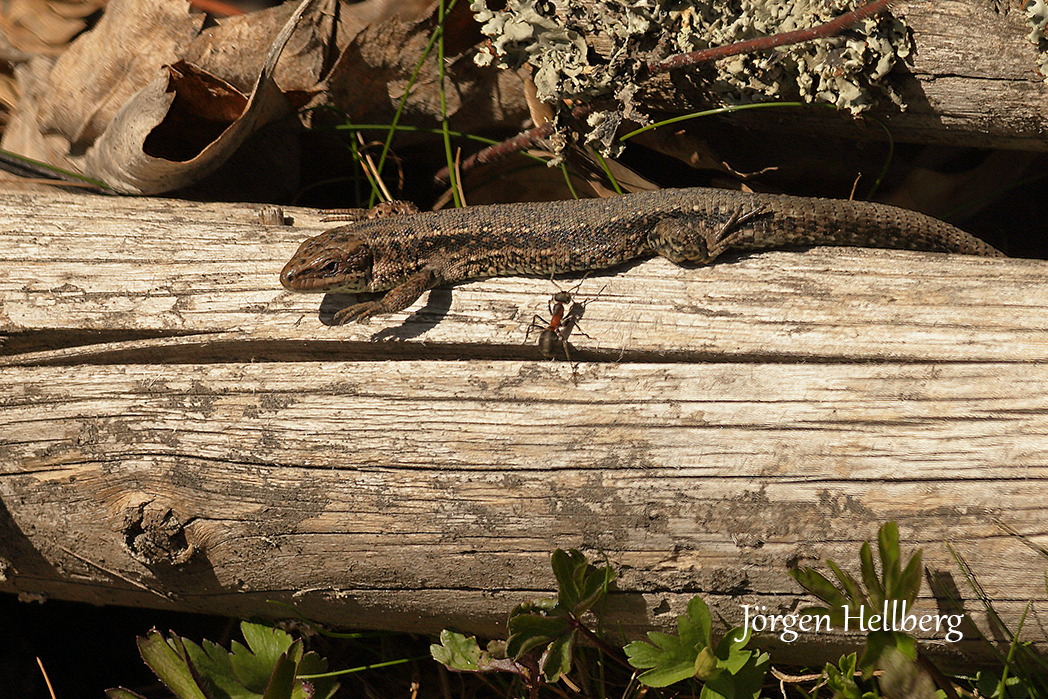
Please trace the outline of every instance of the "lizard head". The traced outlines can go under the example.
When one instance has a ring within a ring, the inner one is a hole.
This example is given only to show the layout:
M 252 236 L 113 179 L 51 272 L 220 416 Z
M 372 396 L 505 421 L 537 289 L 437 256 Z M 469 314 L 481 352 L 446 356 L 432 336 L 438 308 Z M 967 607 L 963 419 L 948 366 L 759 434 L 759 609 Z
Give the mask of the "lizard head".
M 304 292 L 360 292 L 369 290 L 372 276 L 372 253 L 366 242 L 354 236 L 340 236 L 336 241 L 326 233 L 304 241 L 280 274 L 281 284 L 289 290 Z

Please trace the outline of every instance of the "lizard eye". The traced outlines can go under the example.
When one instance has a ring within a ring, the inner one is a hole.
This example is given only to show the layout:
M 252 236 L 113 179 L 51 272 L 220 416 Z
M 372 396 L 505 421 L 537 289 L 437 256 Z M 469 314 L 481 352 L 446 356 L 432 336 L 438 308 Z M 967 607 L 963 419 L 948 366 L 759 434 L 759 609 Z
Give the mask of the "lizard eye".
M 319 276 L 327 277 L 336 276 L 339 272 L 339 259 L 329 259 L 324 264 L 317 267 L 316 272 Z

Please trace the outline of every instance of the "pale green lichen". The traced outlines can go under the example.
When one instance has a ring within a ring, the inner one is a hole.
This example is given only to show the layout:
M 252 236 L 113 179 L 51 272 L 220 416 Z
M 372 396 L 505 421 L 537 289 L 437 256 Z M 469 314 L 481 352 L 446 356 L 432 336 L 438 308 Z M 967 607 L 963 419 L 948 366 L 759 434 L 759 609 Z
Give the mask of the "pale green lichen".
M 490 11 L 485 0 L 473 0 L 471 7 L 492 42 L 480 55 L 477 62 L 516 68 L 526 62 L 532 65 L 539 98 L 545 101 L 597 97 L 618 99 L 627 113 L 633 108 L 628 99 L 637 89 L 636 78 L 643 61 L 731 43 L 760 36 L 818 25 L 854 8 L 854 0 L 599 0 L 583 3 L 560 0 L 507 0 L 505 10 Z M 882 80 L 898 59 L 909 56 L 910 44 L 906 26 L 894 17 L 884 14 L 864 21 L 843 35 L 717 61 L 715 75 L 707 88 L 713 99 L 730 104 L 791 98 L 827 102 L 857 114 L 869 108 L 881 94 L 903 107 L 900 97 Z
M 1031 29 L 1027 37 L 1033 44 L 1037 45 L 1039 50 L 1038 61 L 1038 72 L 1045 77 L 1045 82 L 1048 83 L 1048 39 L 1046 39 L 1046 28 L 1048 28 L 1048 5 L 1042 0 L 1026 0 L 1022 8 L 1027 17 L 1027 22 Z

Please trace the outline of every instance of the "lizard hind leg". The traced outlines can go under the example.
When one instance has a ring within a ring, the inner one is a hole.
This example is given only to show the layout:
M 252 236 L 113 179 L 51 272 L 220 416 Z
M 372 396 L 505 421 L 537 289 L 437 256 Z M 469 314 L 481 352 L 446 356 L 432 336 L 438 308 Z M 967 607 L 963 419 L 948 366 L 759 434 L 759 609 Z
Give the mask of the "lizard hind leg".
M 420 210 L 411 202 L 399 200 L 382 202 L 368 209 L 333 209 L 325 210 L 322 220 L 326 222 L 345 221 L 354 222 L 364 220 L 371 220 L 396 216 L 417 214 Z
M 702 265 L 709 264 L 720 255 L 736 245 L 739 239 L 746 236 L 748 232 L 738 227 L 764 212 L 764 207 L 760 205 L 744 213 L 741 207 L 737 209 L 722 223 L 715 222 L 706 217 L 671 217 L 660 220 L 654 227 L 649 235 L 649 245 L 653 251 L 677 264 L 689 263 Z
M 711 226 L 708 221 L 698 221 L 680 217 L 670 217 L 659 220 L 649 233 L 649 246 L 656 253 L 678 265 L 687 263 L 706 264 L 711 261 L 710 248 L 717 243 L 715 237 L 719 226 Z

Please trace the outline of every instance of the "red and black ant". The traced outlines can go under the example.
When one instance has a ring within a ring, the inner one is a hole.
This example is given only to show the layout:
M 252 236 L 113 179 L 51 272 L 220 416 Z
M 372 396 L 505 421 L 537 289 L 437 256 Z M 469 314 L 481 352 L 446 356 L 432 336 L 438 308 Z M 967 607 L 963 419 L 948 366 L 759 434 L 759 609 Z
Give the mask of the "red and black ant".
M 573 332 L 577 332 L 588 337 L 578 326 L 588 304 L 598 298 L 606 286 L 594 297 L 581 302 L 572 300 L 575 295 L 585 278 L 569 291 L 559 289 L 547 303 L 551 318 L 547 321 L 538 315 L 534 316 L 526 335 L 526 342 L 532 329 L 541 329 L 538 344 L 540 355 L 552 359 L 559 348 L 563 348 L 565 359 L 571 362 L 568 340 Z

